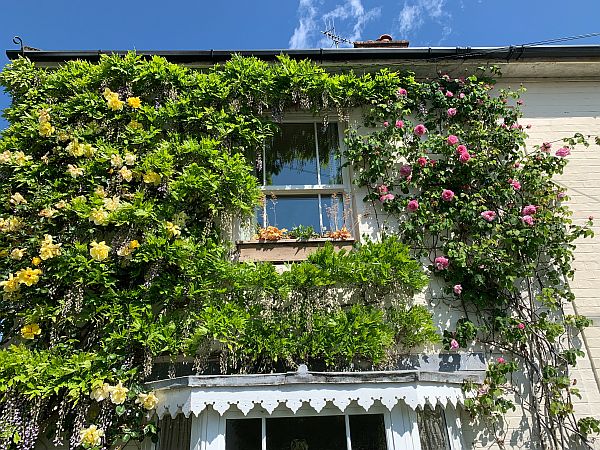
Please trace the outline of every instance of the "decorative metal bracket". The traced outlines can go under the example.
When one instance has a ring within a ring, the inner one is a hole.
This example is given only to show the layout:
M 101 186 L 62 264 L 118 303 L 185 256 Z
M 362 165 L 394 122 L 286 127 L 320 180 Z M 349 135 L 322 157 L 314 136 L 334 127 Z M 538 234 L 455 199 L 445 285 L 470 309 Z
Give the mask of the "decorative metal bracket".
M 22 38 L 19 36 L 14 36 L 12 40 L 14 44 L 21 46 L 20 47 L 20 51 L 23 55 L 24 50 L 24 46 Z

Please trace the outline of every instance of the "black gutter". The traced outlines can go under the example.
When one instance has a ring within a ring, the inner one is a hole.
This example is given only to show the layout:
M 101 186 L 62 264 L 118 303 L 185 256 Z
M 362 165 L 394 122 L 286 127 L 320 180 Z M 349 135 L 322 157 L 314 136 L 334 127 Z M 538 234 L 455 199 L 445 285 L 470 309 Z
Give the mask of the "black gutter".
M 583 46 L 487 47 L 473 48 L 469 47 L 399 48 L 360 48 L 292 50 L 288 49 L 268 50 L 164 50 L 137 51 L 137 54 L 147 58 L 157 55 L 176 63 L 217 63 L 229 60 L 234 53 L 244 56 L 253 56 L 266 61 L 275 60 L 278 55 L 285 54 L 295 59 L 307 59 L 322 61 L 397 60 L 429 60 L 436 61 L 463 59 L 504 60 L 548 59 L 555 60 L 567 60 L 596 58 L 600 59 L 600 45 Z M 35 62 L 56 63 L 74 60 L 84 60 L 96 63 L 103 54 L 113 54 L 124 55 L 129 52 L 125 50 L 67 51 L 7 50 L 6 55 L 11 60 L 24 56 Z

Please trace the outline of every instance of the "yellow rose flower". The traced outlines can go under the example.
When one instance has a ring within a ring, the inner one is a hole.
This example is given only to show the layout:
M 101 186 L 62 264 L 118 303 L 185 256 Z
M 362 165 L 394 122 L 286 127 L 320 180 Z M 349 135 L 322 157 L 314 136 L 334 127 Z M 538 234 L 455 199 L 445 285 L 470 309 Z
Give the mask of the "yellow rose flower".
M 91 145 L 92 144 L 87 143 L 86 144 L 82 144 L 80 147 L 81 147 L 84 155 L 89 158 L 93 156 L 94 156 L 95 152 L 96 152 L 96 148 Z
M 40 256 L 42 260 L 47 260 L 59 256 L 61 252 L 60 248 L 62 244 L 57 244 L 53 243 L 53 238 L 50 234 L 46 234 L 42 243 L 40 250 Z
M 41 334 L 41 330 L 38 324 L 34 323 L 32 324 L 28 324 L 21 328 L 21 334 L 24 339 L 34 339 L 37 335 Z
M 120 256 L 128 256 L 132 254 L 140 245 L 138 241 L 136 240 L 132 240 L 126 245 L 119 249 L 117 253 Z
M 171 222 L 166 222 L 166 225 L 165 225 L 168 236 L 171 238 L 181 235 L 180 227 Z
M 126 153 L 124 157 L 125 163 L 125 164 L 129 166 L 133 166 L 135 164 L 137 157 L 137 156 L 131 153 Z
M 62 200 L 61 200 L 55 204 L 55 208 L 59 209 L 63 209 L 64 208 L 68 205 L 66 201 Z
M 22 221 L 19 218 L 15 217 L 11 217 L 7 219 L 1 219 L 0 217 L 0 231 L 5 232 L 14 232 L 19 230 L 23 225 Z
M 62 131 L 57 134 L 57 137 L 60 142 L 65 142 L 70 139 L 70 138 L 69 134 L 63 131 Z
M 81 146 L 76 138 L 67 145 L 66 150 L 73 156 L 78 157 L 83 156 L 84 153 L 82 144 Z
M 42 109 L 40 109 L 38 113 L 38 123 L 42 124 L 50 121 L 50 116 L 48 110 Z
M 119 405 L 119 404 L 123 404 L 126 400 L 129 389 L 123 386 L 121 381 L 117 385 L 111 388 L 110 396 L 112 403 Z
M 127 100 L 127 104 L 134 109 L 136 109 L 140 108 L 141 104 L 141 99 L 140 101 L 139 97 L 129 97 Z
M 108 223 L 108 216 L 107 212 L 102 209 L 96 208 L 91 211 L 89 218 L 89 220 L 94 222 L 95 225 L 107 225 Z
M 73 178 L 76 178 L 83 175 L 83 169 L 81 168 L 79 168 L 75 165 L 68 164 L 67 168 L 68 167 L 66 172 L 70 174 Z
M 161 176 L 157 173 L 153 171 L 149 171 L 143 175 L 143 179 L 144 183 L 157 185 L 160 184 L 161 180 Z
M 0 153 L 0 164 L 6 164 L 10 162 L 12 158 L 12 154 L 9 150 L 3 151 L 5 152 Z
M 104 204 L 104 207 L 109 211 L 114 211 L 119 208 L 120 204 L 120 199 L 118 196 L 114 196 L 111 198 L 106 198 L 103 200 Z
M 81 445 L 87 448 L 100 446 L 102 442 L 102 438 L 105 434 L 103 430 L 98 428 L 96 425 L 90 425 L 89 427 L 84 429 L 80 430 L 80 439 Z
M 99 197 L 102 198 L 103 198 L 107 195 L 103 186 L 97 186 L 95 189 L 94 194 Z
M 52 135 L 54 133 L 55 129 L 51 124 L 50 122 L 42 122 L 44 123 L 40 123 L 38 128 L 39 130 L 39 134 L 44 137 L 48 137 Z
M 57 211 L 52 208 L 45 208 L 41 210 L 40 209 L 39 216 L 48 218 L 52 218 L 55 214 L 56 216 Z
M 111 388 L 109 384 L 107 383 L 103 383 L 93 388 L 90 394 L 90 398 L 98 402 L 100 402 L 110 397 Z
M 12 250 L 10 254 L 11 259 L 17 260 L 21 260 L 23 257 L 26 251 L 27 250 L 23 249 L 16 248 Z
M 152 392 L 147 394 L 143 393 L 138 394 L 136 401 L 136 403 L 141 405 L 144 409 L 149 410 L 149 411 L 155 409 L 159 402 L 153 390 Z
M 98 261 L 102 261 L 108 258 L 109 252 L 112 249 L 106 245 L 105 241 L 101 241 L 100 243 L 93 241 L 90 245 L 91 247 L 90 254 L 94 260 Z
M 5 293 L 11 293 L 15 292 L 19 290 L 19 279 L 13 276 L 13 274 L 9 274 L 9 278 L 7 280 L 0 282 L 0 286 L 2 286 Z
M 12 195 L 9 202 L 15 205 L 23 204 L 27 204 L 27 200 L 18 192 L 16 192 L 16 193 Z
M 38 266 L 40 263 L 41 265 L 41 258 L 36 256 L 37 257 L 33 257 L 31 263 L 33 264 L 31 265 Z
M 21 151 L 17 151 L 12 154 L 12 158 L 14 163 L 18 165 L 22 165 L 26 163 L 27 161 L 32 160 L 32 156 L 28 155 Z
M 116 154 L 112 154 L 111 157 L 111 166 L 116 167 L 114 168 L 119 168 L 123 166 L 123 161 L 120 155 Z
M 29 266 L 28 268 L 19 270 L 16 274 L 18 279 L 19 283 L 26 284 L 27 286 L 31 286 L 35 284 L 39 281 L 39 276 L 43 272 L 39 269 L 33 269 Z
M 119 173 L 123 180 L 129 182 L 132 180 L 133 172 L 130 170 L 125 166 L 123 166 L 119 171 Z

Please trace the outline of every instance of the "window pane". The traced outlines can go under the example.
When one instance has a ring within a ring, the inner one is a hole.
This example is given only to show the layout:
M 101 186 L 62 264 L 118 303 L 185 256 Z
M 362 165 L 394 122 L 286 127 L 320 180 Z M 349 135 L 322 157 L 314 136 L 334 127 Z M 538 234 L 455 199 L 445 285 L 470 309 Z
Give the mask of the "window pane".
M 318 417 L 309 417 L 266 419 L 267 444 L 267 450 L 341 450 L 346 449 L 346 437 L 344 416 L 322 416 Z
M 427 406 L 422 410 L 418 411 L 417 415 L 417 419 L 422 450 L 450 450 L 449 440 L 445 418 L 443 411 L 439 405 L 434 411 L 431 407 Z
M 368 414 L 364 415 L 350 415 L 349 418 L 352 450 L 387 450 L 385 427 L 383 415 L 379 414 Z
M 235 419 L 235 420 L 226 420 L 226 450 L 259 450 L 262 448 L 261 443 L 262 438 L 261 419 Z
M 314 123 L 295 124 L 288 123 L 280 125 L 279 131 L 265 150 L 265 169 L 266 185 L 310 185 L 317 184 L 317 168 Z
M 267 225 L 283 228 L 290 230 L 294 227 L 299 225 L 312 226 L 317 233 L 320 233 L 319 204 L 318 196 L 305 196 L 291 197 L 281 196 L 279 197 L 267 196 L 265 200 L 266 206 L 268 223 L 264 224 L 261 216 L 258 221 L 263 227 Z
M 330 123 L 327 127 L 317 124 L 318 136 L 321 184 L 343 184 L 342 175 L 342 170 L 339 158 L 335 156 L 339 146 L 338 128 L 337 123 Z
M 174 420 L 168 415 L 164 416 L 159 422 L 159 436 L 157 450 L 190 450 L 191 428 L 192 417 L 187 418 L 182 414 L 178 414 Z

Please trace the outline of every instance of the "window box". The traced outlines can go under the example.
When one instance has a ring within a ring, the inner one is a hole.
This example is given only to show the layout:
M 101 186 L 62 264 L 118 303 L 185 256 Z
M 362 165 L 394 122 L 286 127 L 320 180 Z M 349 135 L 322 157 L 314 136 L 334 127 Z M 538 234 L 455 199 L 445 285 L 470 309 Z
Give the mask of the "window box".
M 333 240 L 326 238 L 316 238 L 307 240 L 287 239 L 281 239 L 276 241 L 258 240 L 240 241 L 236 242 L 239 261 L 258 261 L 289 262 L 306 260 L 309 255 L 322 247 L 326 242 L 330 242 L 336 250 L 351 250 L 354 244 L 354 239 L 342 240 Z

